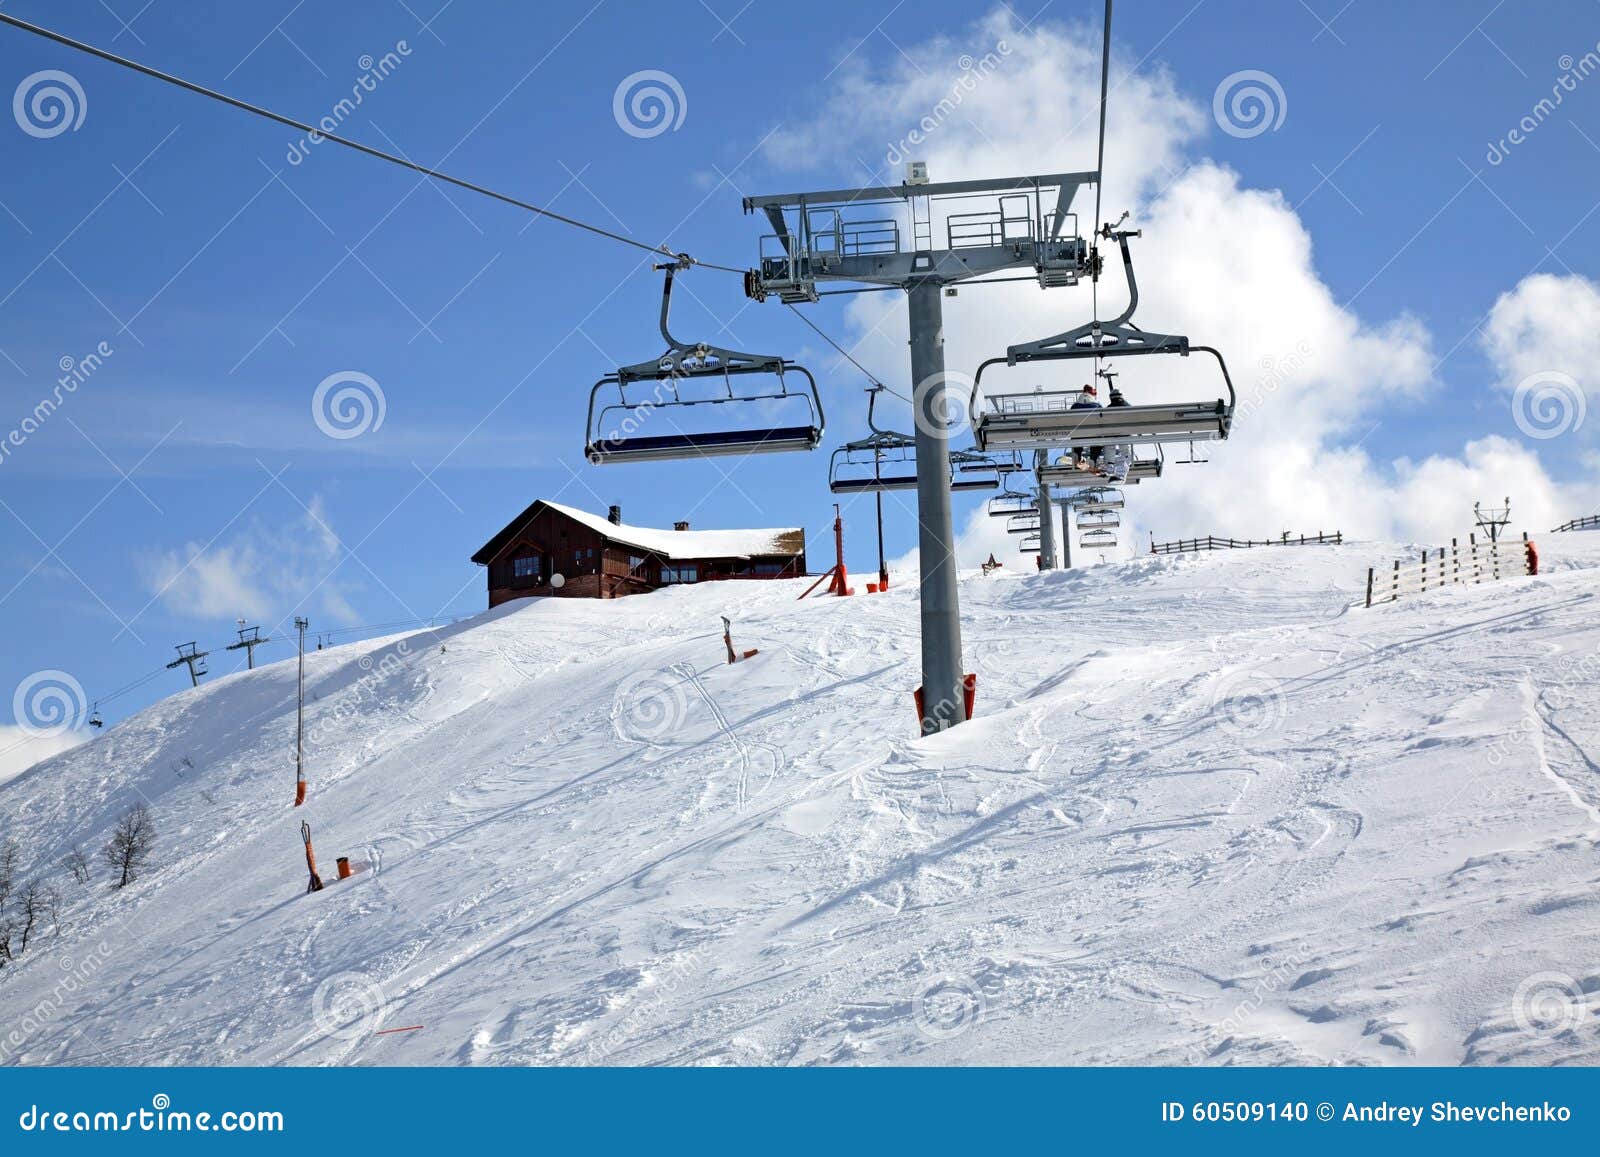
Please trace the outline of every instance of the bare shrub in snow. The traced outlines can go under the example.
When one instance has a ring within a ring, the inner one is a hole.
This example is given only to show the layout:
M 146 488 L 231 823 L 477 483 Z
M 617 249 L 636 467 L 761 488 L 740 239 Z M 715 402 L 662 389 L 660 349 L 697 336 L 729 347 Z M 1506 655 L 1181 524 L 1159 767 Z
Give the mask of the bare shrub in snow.
M 140 803 L 129 810 L 118 823 L 103 850 L 103 856 L 118 878 L 112 886 L 120 888 L 133 881 L 146 862 L 155 840 L 155 827 L 147 805 Z

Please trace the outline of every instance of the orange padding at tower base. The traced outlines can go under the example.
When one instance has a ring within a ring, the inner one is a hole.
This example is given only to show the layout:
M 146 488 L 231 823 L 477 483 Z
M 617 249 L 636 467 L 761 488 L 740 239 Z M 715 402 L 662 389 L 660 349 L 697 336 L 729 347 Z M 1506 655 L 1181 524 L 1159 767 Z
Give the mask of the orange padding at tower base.
M 298 780 L 296 787 L 296 795 L 294 807 L 298 807 L 304 804 L 306 797 L 307 783 L 303 780 Z

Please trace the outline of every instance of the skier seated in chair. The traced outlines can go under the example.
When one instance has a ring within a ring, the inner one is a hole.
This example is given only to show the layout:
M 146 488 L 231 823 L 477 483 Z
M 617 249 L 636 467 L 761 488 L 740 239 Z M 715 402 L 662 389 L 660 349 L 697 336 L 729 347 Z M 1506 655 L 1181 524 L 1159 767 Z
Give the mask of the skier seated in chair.
M 1101 409 L 1101 404 L 1097 397 L 1096 387 L 1090 383 L 1082 387 L 1077 401 L 1072 404 L 1071 411 Z M 1088 447 L 1087 455 L 1080 449 L 1076 455 L 1076 467 L 1081 470 L 1096 469 L 1103 449 L 1100 445 Z

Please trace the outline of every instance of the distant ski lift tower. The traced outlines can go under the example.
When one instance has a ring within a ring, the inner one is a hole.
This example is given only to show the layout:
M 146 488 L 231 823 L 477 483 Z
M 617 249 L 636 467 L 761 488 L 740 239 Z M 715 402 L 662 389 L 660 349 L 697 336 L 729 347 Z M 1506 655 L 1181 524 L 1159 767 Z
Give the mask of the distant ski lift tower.
M 1492 543 L 1498 541 L 1499 533 L 1509 523 L 1510 507 L 1510 499 L 1506 497 L 1502 508 L 1485 509 L 1475 502 L 1474 509 L 1477 525 L 1488 534 Z
M 226 650 L 231 651 L 245 649 L 247 653 L 247 669 L 253 669 L 253 654 L 255 647 L 262 645 L 272 640 L 259 637 L 259 627 L 247 626 L 243 618 L 237 620 L 239 640 L 235 643 L 227 645 Z
M 1098 180 L 1095 171 L 950 182 L 927 182 L 925 166 L 913 161 L 900 185 L 746 197 L 744 211 L 762 211 L 774 231 L 761 239 L 758 268 L 745 274 L 746 295 L 759 302 L 774 294 L 785 304 L 818 301 L 818 281 L 844 281 L 902 288 L 908 297 L 918 499 L 924 734 L 950 728 L 966 719 L 951 501 L 949 434 L 959 401 L 951 406 L 945 369 L 942 311 L 943 290 L 951 284 L 1020 269 L 1032 269 L 1041 287 L 1070 286 L 1091 272 L 1091 256 L 1071 207 L 1079 189 Z
M 209 652 L 197 652 L 195 641 L 175 646 L 179 657 L 166 665 L 167 669 L 173 669 L 181 665 L 187 665 L 191 678 L 191 686 L 198 686 L 198 678 L 208 673 L 204 660 Z

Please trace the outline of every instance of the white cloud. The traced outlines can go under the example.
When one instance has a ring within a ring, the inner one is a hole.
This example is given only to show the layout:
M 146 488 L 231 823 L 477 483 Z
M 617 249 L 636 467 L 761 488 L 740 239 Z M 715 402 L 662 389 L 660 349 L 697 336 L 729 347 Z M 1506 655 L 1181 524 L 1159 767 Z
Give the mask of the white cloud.
M 1527 277 L 1497 299 L 1483 330 L 1483 345 L 1500 373 L 1500 384 L 1509 390 L 1528 375 L 1556 371 L 1575 377 L 1592 395 L 1600 390 L 1600 285 L 1580 275 L 1535 274 Z
M 208 619 L 230 618 L 278 619 L 311 596 L 326 613 L 345 622 L 355 618 L 334 570 L 344 552 L 330 525 L 321 500 L 314 495 L 301 519 L 281 527 L 250 525 L 225 542 L 211 544 L 189 543 L 177 549 L 151 551 L 136 561 L 148 592 L 172 609 L 192 617 Z
M 59 734 L 35 734 L 18 726 L 0 724 L 0 785 L 7 782 L 44 759 L 77 746 L 90 737 L 84 731 L 70 731 Z
M 1518 525 L 1540 530 L 1596 505 L 1593 487 L 1558 485 L 1547 476 L 1534 449 L 1515 440 L 1509 413 L 1488 438 L 1418 461 L 1375 462 L 1365 444 L 1380 425 L 1425 429 L 1427 406 L 1452 403 L 1449 386 L 1434 380 L 1432 335 L 1411 315 L 1368 320 L 1337 299 L 1315 269 L 1313 238 L 1280 191 L 1247 188 L 1228 167 L 1190 154 L 1209 118 L 1169 75 L 1146 62 L 1137 73 L 1114 51 L 1103 218 L 1115 219 L 1125 207 L 1144 236 L 1132 242 L 1142 301 L 1134 320 L 1147 329 L 1180 333 L 1224 351 L 1240 398 L 1235 437 L 1208 449 L 1209 465 L 1176 465 L 1170 453 L 1164 479 L 1129 489 L 1122 550 L 1148 527 L 1164 538 L 1216 533 L 1250 537 L 1340 529 L 1352 536 L 1438 542 L 1472 528 L 1472 501 L 1513 495 Z M 1093 168 L 1099 64 L 1095 31 L 1043 24 L 1021 31 L 1007 11 L 984 17 L 959 46 L 947 37 L 906 47 L 884 65 L 854 58 L 817 120 L 775 137 L 771 152 L 777 164 L 839 155 L 876 166 L 885 141 L 898 139 L 959 76 L 954 57 L 1004 40 L 1009 53 L 931 132 L 922 151 L 934 180 Z M 1011 343 L 1041 338 L 1090 319 L 1090 287 L 1046 291 L 1020 283 L 969 289 L 945 305 L 947 368 L 968 373 Z M 1521 358 L 1526 343 L 1576 362 L 1600 349 L 1600 325 L 1553 321 L 1577 299 L 1600 311 L 1600 295 L 1564 293 L 1531 278 L 1503 301 L 1489 335 Z M 1122 386 L 1136 403 L 1221 394 L 1213 362 L 1193 356 L 1122 360 Z M 905 377 L 906 310 L 897 294 L 855 297 L 846 314 L 866 364 Z M 998 521 L 979 510 L 966 526 L 961 563 L 972 566 L 992 550 L 1008 564 L 1030 566 Z M 1084 364 L 1055 363 L 995 371 L 985 390 L 1079 385 L 1091 372 Z M 1108 251 L 1098 314 L 1112 317 L 1126 302 L 1119 258 Z M 1091 192 L 1076 204 L 1087 235 L 1093 208 Z M 1217 78 L 1197 77 L 1207 96 Z

